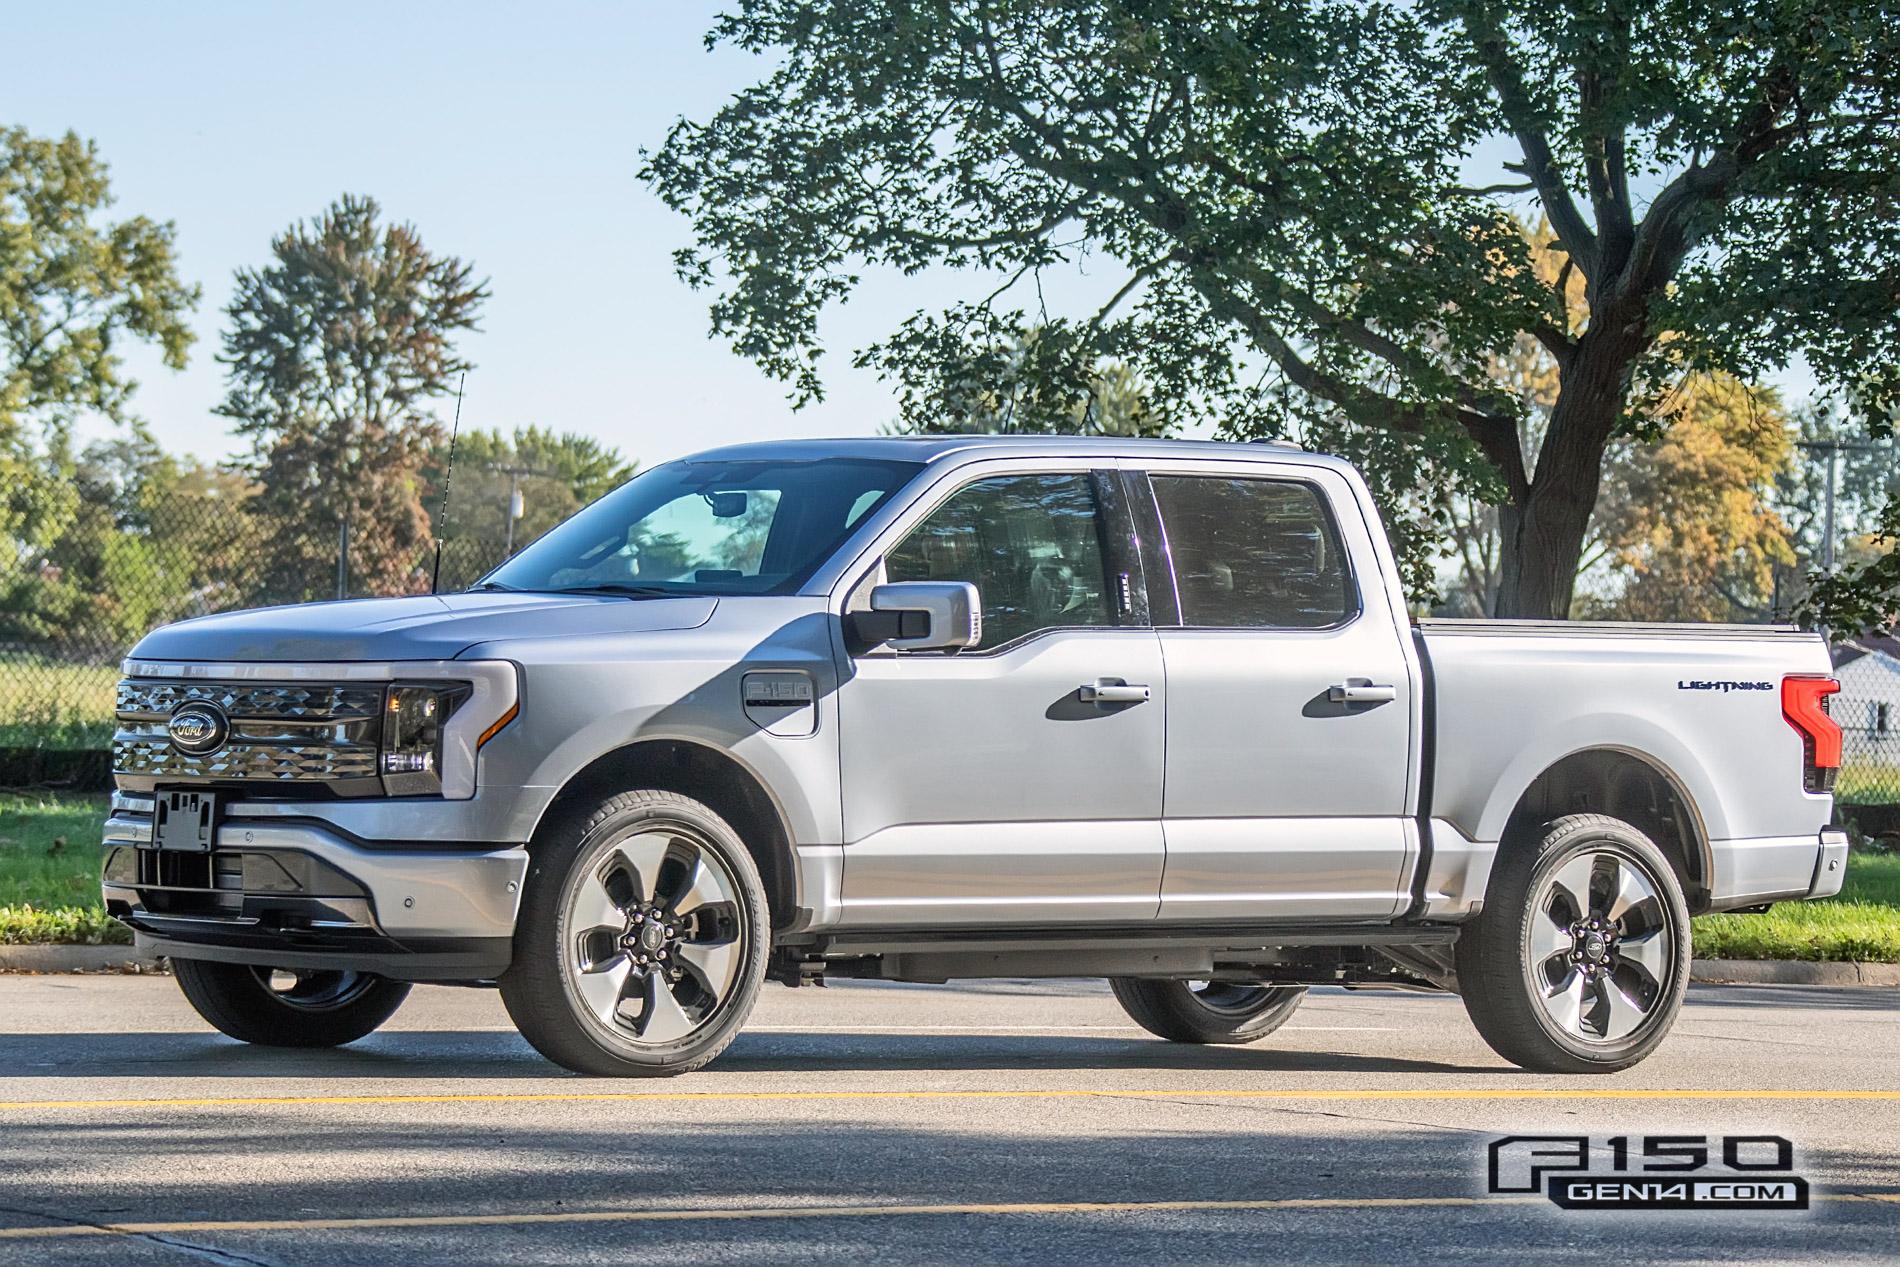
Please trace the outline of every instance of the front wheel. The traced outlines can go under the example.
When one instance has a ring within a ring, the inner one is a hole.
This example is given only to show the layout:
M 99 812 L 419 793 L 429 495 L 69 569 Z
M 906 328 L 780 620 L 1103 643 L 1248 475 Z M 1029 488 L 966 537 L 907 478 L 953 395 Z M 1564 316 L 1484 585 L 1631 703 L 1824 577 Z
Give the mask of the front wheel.
M 303 1048 L 337 1046 L 356 1041 L 374 1031 L 396 1011 L 410 991 L 410 984 L 367 973 L 336 970 L 288 970 L 196 960 L 172 959 L 172 972 L 186 998 L 203 1018 L 229 1037 L 256 1045 Z
M 1630 824 L 1601 814 L 1565 816 L 1546 825 L 1534 845 L 1500 850 L 1480 914 L 1463 930 L 1456 948 L 1459 988 L 1476 1029 L 1497 1053 L 1528 1070 L 1556 1073 L 1596 1073 L 1623 1070 L 1645 1058 L 1667 1035 L 1684 999 L 1690 968 L 1690 918 L 1676 871 L 1655 844 Z
M 1252 1042 L 1278 1029 L 1295 1011 L 1304 995 L 1304 988 L 1215 981 L 1179 981 L 1122 978 L 1110 980 L 1112 992 L 1131 1018 L 1151 1033 L 1171 1041 L 1200 1044 L 1242 1044 Z
M 757 999 L 769 946 L 768 906 L 756 865 L 739 837 L 717 813 L 695 800 L 670 792 L 636 791 L 607 798 L 589 812 L 558 823 L 536 842 L 516 931 L 513 964 L 500 981 L 503 1002 L 525 1038 L 546 1057 L 577 1072 L 614 1076 L 679 1074 L 704 1066 L 733 1040 Z

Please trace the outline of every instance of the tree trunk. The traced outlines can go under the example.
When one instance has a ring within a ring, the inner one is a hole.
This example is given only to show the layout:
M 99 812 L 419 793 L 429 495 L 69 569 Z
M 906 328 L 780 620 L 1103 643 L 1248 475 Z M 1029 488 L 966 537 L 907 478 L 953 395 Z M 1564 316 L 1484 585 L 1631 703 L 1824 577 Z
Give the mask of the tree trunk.
M 1499 508 L 1502 549 L 1496 615 L 1503 618 L 1569 619 L 1578 568 L 1599 489 L 1605 451 L 1617 421 L 1640 340 L 1628 330 L 1585 333 L 1561 373 L 1559 393 L 1529 487 L 1515 503 Z

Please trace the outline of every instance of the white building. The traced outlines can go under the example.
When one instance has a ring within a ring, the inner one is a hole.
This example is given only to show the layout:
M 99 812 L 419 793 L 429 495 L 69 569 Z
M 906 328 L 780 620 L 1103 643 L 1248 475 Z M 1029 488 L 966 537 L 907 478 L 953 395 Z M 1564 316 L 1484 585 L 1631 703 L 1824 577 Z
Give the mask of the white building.
M 1847 761 L 1900 766 L 1900 639 L 1893 636 L 1861 636 L 1839 640 L 1833 647 L 1835 674 L 1843 688 L 1830 702 L 1830 713 L 1843 728 Z

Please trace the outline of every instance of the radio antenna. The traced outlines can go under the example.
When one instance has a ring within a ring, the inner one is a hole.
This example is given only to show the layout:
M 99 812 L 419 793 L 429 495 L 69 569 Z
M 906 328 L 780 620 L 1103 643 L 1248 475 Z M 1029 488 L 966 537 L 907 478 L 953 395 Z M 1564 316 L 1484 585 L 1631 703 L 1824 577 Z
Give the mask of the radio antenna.
M 458 376 L 457 396 L 441 501 L 436 522 L 435 554 L 431 582 L 431 595 L 438 594 L 443 546 L 443 534 L 447 518 L 457 442 L 459 437 L 459 421 L 462 405 L 466 370 Z

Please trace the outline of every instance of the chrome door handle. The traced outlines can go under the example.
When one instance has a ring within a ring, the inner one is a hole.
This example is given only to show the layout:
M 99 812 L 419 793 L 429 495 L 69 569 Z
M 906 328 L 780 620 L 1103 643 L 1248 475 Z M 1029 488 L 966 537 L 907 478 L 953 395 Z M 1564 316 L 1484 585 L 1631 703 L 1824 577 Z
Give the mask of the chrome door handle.
M 1091 683 L 1085 683 L 1077 689 L 1081 702 L 1103 704 L 1147 702 L 1151 697 L 1151 687 L 1144 684 L 1130 684 L 1116 678 L 1099 678 Z
M 1391 702 L 1397 698 L 1396 686 L 1391 685 L 1375 684 L 1366 679 L 1353 679 L 1329 688 L 1328 699 L 1331 703 L 1364 704 Z

